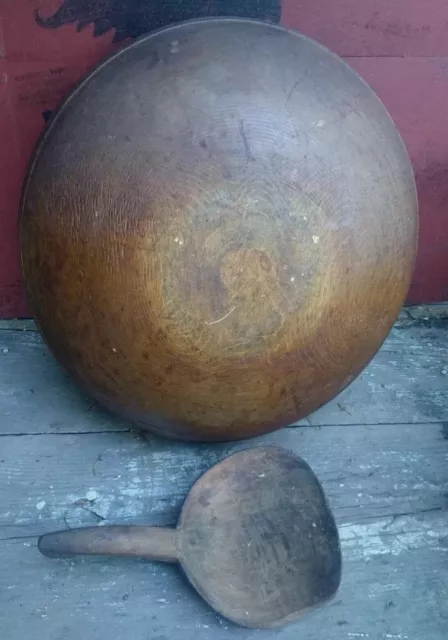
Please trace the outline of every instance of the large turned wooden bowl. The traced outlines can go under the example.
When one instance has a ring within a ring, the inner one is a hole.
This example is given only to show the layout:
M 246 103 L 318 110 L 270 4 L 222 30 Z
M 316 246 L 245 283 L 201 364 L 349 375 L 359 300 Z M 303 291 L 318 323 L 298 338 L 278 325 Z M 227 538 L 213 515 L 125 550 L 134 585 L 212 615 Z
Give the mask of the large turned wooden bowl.
M 24 191 L 21 222 L 23 267 L 29 299 L 36 321 L 52 352 L 76 380 L 101 403 L 150 430 L 172 437 L 196 440 L 241 439 L 295 422 L 335 396 L 365 367 L 387 335 L 405 299 L 410 282 L 416 250 L 417 208 L 413 174 L 404 146 L 386 110 L 369 87 L 342 60 L 304 36 L 277 26 L 237 19 L 212 19 L 184 23 L 149 34 L 104 62 L 79 85 L 52 120 L 33 157 Z

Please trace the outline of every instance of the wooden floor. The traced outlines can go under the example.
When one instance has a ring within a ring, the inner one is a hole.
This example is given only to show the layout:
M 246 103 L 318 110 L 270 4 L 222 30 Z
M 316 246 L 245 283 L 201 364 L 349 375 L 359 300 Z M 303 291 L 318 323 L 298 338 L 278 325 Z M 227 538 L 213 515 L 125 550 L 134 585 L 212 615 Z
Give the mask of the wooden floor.
M 0 640 L 194 640 L 251 639 L 308 640 L 446 640 L 448 636 L 448 311 L 447 307 L 405 310 L 386 343 L 367 370 L 337 399 L 299 424 L 253 442 L 204 446 L 168 442 L 153 438 L 148 441 L 126 423 L 113 418 L 78 392 L 49 355 L 32 323 L 0 322 Z M 331 604 L 276 632 L 241 629 L 214 614 L 191 589 L 175 567 L 134 560 L 82 558 L 71 561 L 46 559 L 36 550 L 36 535 L 59 528 L 105 523 L 133 523 L 174 524 L 185 494 L 196 478 L 212 464 L 232 451 L 259 443 L 275 443 L 298 452 L 310 463 L 322 482 L 338 521 L 344 559 L 341 591 Z

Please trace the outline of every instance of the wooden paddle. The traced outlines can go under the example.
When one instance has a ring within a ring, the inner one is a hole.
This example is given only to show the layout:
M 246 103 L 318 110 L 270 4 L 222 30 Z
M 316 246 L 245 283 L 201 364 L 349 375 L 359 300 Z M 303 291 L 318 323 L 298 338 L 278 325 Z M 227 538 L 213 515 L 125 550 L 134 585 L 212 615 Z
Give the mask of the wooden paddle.
M 275 627 L 293 620 L 306 611 L 332 598 L 339 587 L 341 575 L 341 556 L 337 528 L 320 484 L 309 466 L 293 453 L 277 447 L 256 447 L 235 453 L 210 469 L 194 484 L 184 503 L 177 527 L 172 529 L 143 526 L 104 526 L 74 529 L 43 535 L 38 544 L 40 551 L 49 557 L 65 557 L 80 554 L 93 554 L 139 556 L 154 560 L 179 563 L 191 583 L 205 600 L 217 611 L 234 622 L 247 627 Z

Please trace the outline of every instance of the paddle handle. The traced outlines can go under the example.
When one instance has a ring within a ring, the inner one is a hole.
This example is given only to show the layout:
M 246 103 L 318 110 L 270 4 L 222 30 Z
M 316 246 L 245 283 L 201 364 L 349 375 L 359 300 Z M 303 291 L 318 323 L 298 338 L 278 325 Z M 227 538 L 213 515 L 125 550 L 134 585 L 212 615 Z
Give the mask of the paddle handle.
M 40 537 L 38 541 L 38 548 L 43 555 L 54 558 L 71 557 L 78 555 L 138 556 L 158 561 L 171 562 L 178 562 L 178 534 L 176 529 L 144 526 L 117 526 L 104 526 L 77 528 L 46 534 Z

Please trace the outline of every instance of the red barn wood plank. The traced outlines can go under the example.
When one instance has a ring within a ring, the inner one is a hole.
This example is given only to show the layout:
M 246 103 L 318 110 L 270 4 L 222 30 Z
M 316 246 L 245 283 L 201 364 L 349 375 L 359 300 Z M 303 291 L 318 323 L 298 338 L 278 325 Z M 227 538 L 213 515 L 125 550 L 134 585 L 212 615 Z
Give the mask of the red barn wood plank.
M 50 15 L 62 4 L 57 0 L 0 0 L 0 318 L 21 317 L 29 314 L 25 299 L 21 277 L 17 221 L 21 187 L 28 162 L 45 121 L 44 114 L 57 107 L 82 76 L 106 54 L 119 46 L 112 43 L 113 31 L 94 39 L 92 26 L 78 33 L 75 26 L 70 25 L 57 30 L 41 28 L 37 25 L 33 10 L 40 9 L 43 15 Z
M 0 16 L 3 24 L 2 39 L 5 56 L 9 62 L 45 62 L 54 67 L 67 66 L 79 67 L 85 59 L 93 63 L 119 45 L 111 45 L 114 33 L 110 31 L 101 36 L 93 37 L 93 25 L 89 25 L 78 31 L 75 24 L 69 24 L 56 29 L 40 27 L 37 23 L 35 14 L 36 10 L 43 18 L 53 15 L 59 7 L 63 4 L 63 0 L 0 0 Z M 97 0 L 89 0 L 92 6 L 102 4 Z M 84 5 L 89 4 L 83 0 Z
M 346 56 L 448 56 L 448 0 L 282 0 L 282 24 L 299 30 L 322 43 L 340 55 Z
M 0 224 L 0 317 L 12 317 L 23 313 L 26 309 L 23 298 L 19 264 L 19 252 L 17 226 L 17 204 L 21 188 L 23 157 L 20 152 L 18 137 L 19 125 L 16 119 L 12 102 L 12 95 L 8 86 L 8 76 L 2 69 L 0 60 Z
M 448 146 L 447 142 L 448 122 L 448 58 L 351 58 L 347 60 L 377 92 L 394 119 L 406 144 L 415 171 L 420 207 L 420 232 L 418 257 L 412 285 L 408 298 L 409 302 L 435 302 L 448 299 Z

